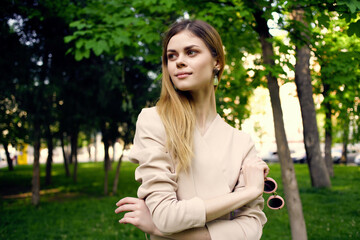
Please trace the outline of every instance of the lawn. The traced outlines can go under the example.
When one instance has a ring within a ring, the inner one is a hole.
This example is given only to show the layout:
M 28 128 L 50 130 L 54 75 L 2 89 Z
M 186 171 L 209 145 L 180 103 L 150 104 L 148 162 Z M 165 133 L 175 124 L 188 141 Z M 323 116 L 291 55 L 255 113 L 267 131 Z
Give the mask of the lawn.
M 9 172 L 5 169 L 0 169 L 0 189 L 1 193 L 0 212 L 0 239 L 109 239 L 130 240 L 145 239 L 144 234 L 130 225 L 121 225 L 117 222 L 120 217 L 114 213 L 116 201 L 125 196 L 135 196 L 138 185 L 134 180 L 134 170 L 136 165 L 124 161 L 122 166 L 119 183 L 119 193 L 115 196 L 103 196 L 103 163 L 85 163 L 79 164 L 77 185 L 73 183 L 71 179 L 65 177 L 63 165 L 53 165 L 53 182 L 50 186 L 44 187 L 44 178 L 45 166 L 41 165 L 41 173 L 42 193 L 40 206 L 33 207 L 28 193 L 31 191 L 31 184 L 32 166 L 16 166 L 14 172 Z M 334 169 L 336 175 L 332 180 L 332 189 L 315 189 L 310 187 L 310 179 L 307 166 L 299 164 L 295 166 L 307 229 L 309 239 L 317 240 L 324 239 L 360 239 L 360 208 L 360 167 L 336 165 Z M 276 211 L 265 208 L 268 221 L 264 229 L 263 239 L 291 239 L 290 227 L 286 208 Z M 279 185 L 278 194 L 283 196 L 280 172 L 280 167 L 277 163 L 271 166 L 270 176 L 276 179 Z M 113 170 L 109 181 L 111 182 L 114 177 Z M 265 193 L 264 198 L 269 198 Z

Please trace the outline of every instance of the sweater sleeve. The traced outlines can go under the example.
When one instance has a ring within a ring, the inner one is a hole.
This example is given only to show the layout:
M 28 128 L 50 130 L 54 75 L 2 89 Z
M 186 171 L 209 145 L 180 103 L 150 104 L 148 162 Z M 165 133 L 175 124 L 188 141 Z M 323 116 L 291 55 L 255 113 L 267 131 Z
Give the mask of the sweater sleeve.
M 161 120 L 154 107 L 142 110 L 138 117 L 135 134 L 134 143 L 129 156 L 131 161 L 139 164 L 135 172 L 135 178 L 141 184 L 138 190 L 138 197 L 144 199 L 152 215 L 154 223 L 159 230 L 165 234 L 169 234 L 179 232 L 190 228 L 201 227 L 205 226 L 206 215 L 204 201 L 197 197 L 186 200 L 177 200 L 176 192 L 177 188 L 175 165 L 170 155 L 165 146 L 166 138 L 165 130 Z
M 264 212 L 262 211 L 264 207 L 264 200 L 262 196 L 252 201 L 240 208 L 232 212 L 232 218 L 228 220 L 215 220 L 211 222 L 207 223 L 207 227 L 211 236 L 211 240 L 219 240 L 223 239 L 232 240 L 256 240 L 260 239 L 262 235 L 262 231 L 263 227 L 267 220 Z M 243 160 L 243 164 L 253 161 L 259 162 L 263 161 L 258 157 L 253 143 L 250 138 L 248 138 L 249 146 L 248 151 L 244 155 Z M 245 186 L 244 181 L 244 177 L 242 171 L 240 171 L 238 181 L 235 187 L 234 191 L 238 191 Z

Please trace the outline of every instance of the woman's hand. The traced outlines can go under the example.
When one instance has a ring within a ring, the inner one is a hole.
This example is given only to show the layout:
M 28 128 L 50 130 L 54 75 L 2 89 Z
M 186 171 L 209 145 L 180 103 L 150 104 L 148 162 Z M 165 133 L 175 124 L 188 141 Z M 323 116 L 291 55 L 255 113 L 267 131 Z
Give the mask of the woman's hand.
M 244 165 L 242 170 L 244 174 L 245 186 L 246 187 L 254 190 L 258 196 L 262 194 L 264 189 L 264 180 L 268 174 L 269 172 L 269 168 L 265 162 L 261 161 L 257 161 L 246 165 Z
M 153 222 L 150 212 L 144 201 L 145 200 L 130 197 L 126 197 L 117 202 L 115 205 L 119 207 L 115 210 L 115 213 L 127 212 L 119 222 L 124 224 L 128 223 L 133 225 L 138 228 L 143 232 L 155 235 L 162 236 L 162 233 L 158 230 Z

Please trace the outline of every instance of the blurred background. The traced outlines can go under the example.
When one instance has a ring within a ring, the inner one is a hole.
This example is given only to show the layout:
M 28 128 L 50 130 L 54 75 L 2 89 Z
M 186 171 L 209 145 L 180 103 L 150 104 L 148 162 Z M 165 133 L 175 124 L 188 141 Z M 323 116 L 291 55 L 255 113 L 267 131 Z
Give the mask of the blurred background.
M 352 186 L 345 187 L 344 183 L 359 183 L 360 148 L 360 93 L 360 3 L 356 1 L 305 0 L 292 2 L 263 0 L 259 1 L 225 0 L 211 1 L 189 0 L 50 0 L 3 0 L 0 4 L 0 162 L 1 210 L 7 217 L 0 221 L 1 227 L 0 236 L 4 239 L 28 239 L 93 238 L 83 233 L 46 235 L 37 235 L 38 230 L 31 231 L 26 227 L 32 220 L 21 226 L 32 234 L 13 234 L 18 225 L 16 212 L 39 211 L 39 206 L 61 201 L 64 196 L 79 193 L 72 201 L 86 205 L 84 197 L 92 199 L 107 196 L 105 202 L 114 201 L 125 194 L 136 195 L 137 184 L 133 179 L 134 166 L 127 162 L 127 154 L 132 144 L 137 116 L 142 108 L 154 105 L 159 97 L 161 82 L 161 36 L 171 24 L 180 19 L 202 19 L 214 26 L 221 35 L 226 55 L 225 71 L 216 94 L 218 113 L 231 125 L 250 134 L 261 157 L 272 166 L 279 182 L 283 181 L 285 189 L 290 180 L 285 178 L 282 169 L 296 169 L 302 178 L 299 185 L 307 226 L 312 226 L 306 205 L 308 198 L 303 196 L 310 192 L 318 196 L 343 194 L 336 185 L 353 192 Z M 354 239 L 359 237 L 358 218 L 347 215 L 346 222 L 351 225 L 343 231 L 311 228 L 304 236 L 313 239 L 335 237 L 329 239 Z M 95 235 L 94 239 L 143 239 L 141 234 L 128 226 L 120 235 Z M 283 234 L 284 239 L 291 239 L 291 217 L 285 210 L 281 218 L 287 229 Z M 265 239 L 272 239 L 274 230 L 264 229 Z M 351 196 L 351 201 L 358 205 L 359 197 Z M 90 180 L 94 185 L 81 184 Z M 109 232 L 118 231 L 115 225 Z M 283 191 L 281 182 L 279 192 Z

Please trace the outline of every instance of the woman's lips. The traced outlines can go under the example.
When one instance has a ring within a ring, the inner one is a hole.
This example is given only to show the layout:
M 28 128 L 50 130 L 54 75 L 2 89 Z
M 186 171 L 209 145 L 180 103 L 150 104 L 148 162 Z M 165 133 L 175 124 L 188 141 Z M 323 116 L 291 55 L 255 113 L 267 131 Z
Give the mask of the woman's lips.
M 189 73 L 185 72 L 183 73 L 179 73 L 175 75 L 178 79 L 183 79 L 187 77 L 193 73 Z

